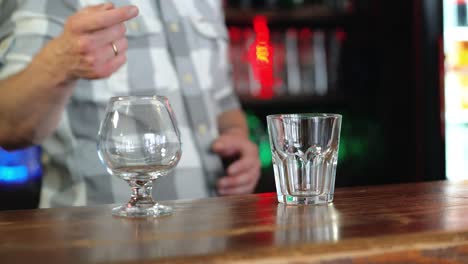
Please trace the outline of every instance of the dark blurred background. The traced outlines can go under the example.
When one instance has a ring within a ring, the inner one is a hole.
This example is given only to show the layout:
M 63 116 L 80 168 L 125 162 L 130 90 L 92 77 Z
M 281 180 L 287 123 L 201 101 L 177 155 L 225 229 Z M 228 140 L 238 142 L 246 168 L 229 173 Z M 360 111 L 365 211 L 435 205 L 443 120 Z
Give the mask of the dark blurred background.
M 245 109 L 249 114 L 252 139 L 259 144 L 264 168 L 263 175 L 257 191 L 274 191 L 273 173 L 270 162 L 265 122 L 265 115 L 279 113 L 323 112 L 343 114 L 343 119 L 336 187 L 445 179 L 443 123 L 443 85 L 442 7 L 442 1 L 324 0 L 307 1 L 287 0 L 248 0 L 244 1 L 225 1 L 225 13 L 231 41 L 230 53 L 233 69 L 233 82 Z

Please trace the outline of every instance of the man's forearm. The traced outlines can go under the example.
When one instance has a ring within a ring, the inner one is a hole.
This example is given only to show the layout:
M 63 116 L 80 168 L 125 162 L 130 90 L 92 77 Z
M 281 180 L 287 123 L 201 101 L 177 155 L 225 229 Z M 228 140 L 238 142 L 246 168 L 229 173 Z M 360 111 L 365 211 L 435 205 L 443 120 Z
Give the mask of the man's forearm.
M 74 82 L 67 77 L 64 73 L 64 69 L 59 69 L 54 61 L 47 59 L 56 56 L 53 45 L 55 44 L 52 42 L 42 50 L 25 69 L 6 79 L 0 81 L 0 90 L 2 94 L 0 98 L 0 146 L 9 149 L 22 147 L 38 143 L 47 136 L 54 131 L 57 126 L 64 108 L 68 100 L 72 93 Z
M 1 95 L 0 100 L 0 146 L 10 148 L 37 143 L 54 131 L 57 126 L 65 106 L 72 93 L 75 80 L 80 79 L 87 79 L 91 80 L 107 78 L 121 67 L 126 61 L 126 51 L 128 47 L 124 22 L 138 16 L 138 8 L 134 6 L 125 6 L 116 8 L 112 3 L 104 3 L 104 4 L 89 6 L 80 10 L 67 18 L 61 34 L 47 44 L 24 70 L 13 76 L 0 82 Z M 119 53 L 114 51 L 114 46 L 118 46 Z

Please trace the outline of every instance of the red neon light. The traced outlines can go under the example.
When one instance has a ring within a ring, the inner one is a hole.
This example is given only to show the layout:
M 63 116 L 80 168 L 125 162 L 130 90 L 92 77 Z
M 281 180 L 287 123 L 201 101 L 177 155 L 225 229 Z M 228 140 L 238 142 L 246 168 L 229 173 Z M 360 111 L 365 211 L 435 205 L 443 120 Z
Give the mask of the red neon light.
M 253 21 L 254 29 L 256 36 L 255 40 L 250 46 L 248 50 L 248 60 L 252 69 L 253 75 L 260 85 L 259 93 L 257 96 L 262 99 L 269 99 L 273 97 L 273 87 L 275 82 L 273 75 L 273 49 L 270 40 L 270 32 L 267 23 L 267 19 L 263 16 L 256 16 Z

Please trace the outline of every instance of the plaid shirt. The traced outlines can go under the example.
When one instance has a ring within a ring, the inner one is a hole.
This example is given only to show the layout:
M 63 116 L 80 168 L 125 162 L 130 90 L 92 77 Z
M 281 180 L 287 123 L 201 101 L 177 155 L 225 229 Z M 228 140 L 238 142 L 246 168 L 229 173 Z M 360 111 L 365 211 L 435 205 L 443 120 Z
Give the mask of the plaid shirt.
M 112 1 L 117 6 L 132 4 L 139 6 L 140 15 L 126 24 L 129 46 L 127 63 L 109 78 L 100 80 L 79 80 L 55 133 L 43 143 L 43 147 L 49 158 L 49 166 L 44 176 L 40 207 L 50 207 L 121 202 L 128 200 L 130 191 L 125 182 L 107 174 L 104 167 L 99 161 L 96 150 L 96 137 L 100 121 L 104 118 L 106 104 L 111 96 L 156 94 L 167 96 L 174 109 L 182 136 L 183 154 L 174 174 L 157 180 L 154 189 L 154 198 L 161 199 L 199 198 L 208 196 L 212 190 L 208 186 L 204 167 L 203 152 L 209 152 L 207 143 L 199 144 L 201 134 L 208 134 L 211 140 L 217 137 L 216 118 L 222 112 L 240 107 L 233 91 L 228 74 L 227 49 L 227 36 L 220 2 L 215 0 L 133 1 Z M 42 46 L 62 32 L 65 19 L 83 7 L 106 2 L 98 0 L 0 0 L 0 22 L 4 21 L 0 29 L 0 80 L 23 69 Z M 195 105 L 202 106 L 203 111 L 193 111 Z M 193 100 L 186 101 L 187 96 Z

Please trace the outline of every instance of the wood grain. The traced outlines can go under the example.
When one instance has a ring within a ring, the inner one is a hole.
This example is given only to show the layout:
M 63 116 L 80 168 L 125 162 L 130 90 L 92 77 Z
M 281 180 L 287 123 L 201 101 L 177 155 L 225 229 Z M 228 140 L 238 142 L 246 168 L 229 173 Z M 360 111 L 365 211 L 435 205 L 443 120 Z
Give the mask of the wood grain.
M 468 263 L 468 184 L 462 183 L 435 182 L 425 183 L 337 189 L 334 204 L 326 206 L 286 206 L 277 203 L 275 193 L 184 201 L 168 201 L 163 203 L 174 207 L 175 215 L 153 219 L 128 219 L 112 217 L 110 212 L 111 206 L 65 208 L 0 212 L 0 263 L 253 263 L 388 263 Z

